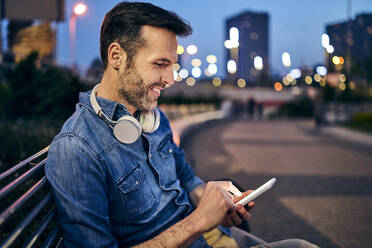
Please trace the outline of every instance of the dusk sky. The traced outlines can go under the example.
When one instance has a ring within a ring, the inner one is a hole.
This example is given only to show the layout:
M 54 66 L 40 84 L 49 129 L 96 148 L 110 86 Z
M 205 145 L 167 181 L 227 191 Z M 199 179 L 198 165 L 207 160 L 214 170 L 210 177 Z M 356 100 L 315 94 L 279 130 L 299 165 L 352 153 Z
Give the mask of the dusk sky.
M 321 36 L 327 24 L 347 21 L 347 0 L 232 0 L 228 1 L 224 0 L 153 0 L 149 2 L 177 13 L 185 19 L 189 21 L 195 31 L 189 38 L 179 38 L 179 44 L 186 46 L 193 44 L 197 46 L 200 51 L 193 57 L 199 58 L 204 62 L 207 55 L 212 54 L 216 55 L 218 59 L 218 75 L 224 76 L 224 38 L 225 19 L 247 10 L 257 12 L 266 12 L 270 15 L 269 24 L 269 56 L 272 73 L 278 73 L 282 74 L 301 65 L 312 65 L 323 62 L 323 53 L 321 43 Z M 79 68 L 85 72 L 91 62 L 95 57 L 99 57 L 99 30 L 104 14 L 120 1 L 108 0 L 82 0 L 88 7 L 87 13 L 77 19 L 76 26 L 77 33 L 76 38 L 76 58 Z M 80 1 L 76 0 L 66 0 L 66 21 L 57 25 L 58 30 L 57 56 L 60 64 L 69 64 L 69 44 L 68 19 L 71 14 L 73 6 Z M 372 0 L 352 0 L 352 17 L 362 13 L 372 13 Z M 292 61 L 292 67 L 286 68 L 282 65 L 281 56 L 284 51 L 290 53 Z

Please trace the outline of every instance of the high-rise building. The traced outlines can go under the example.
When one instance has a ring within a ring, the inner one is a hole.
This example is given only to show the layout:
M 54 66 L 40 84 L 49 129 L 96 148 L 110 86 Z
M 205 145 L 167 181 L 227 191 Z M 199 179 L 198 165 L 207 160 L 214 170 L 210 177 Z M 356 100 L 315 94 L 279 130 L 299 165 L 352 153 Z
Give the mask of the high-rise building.
M 268 13 L 258 13 L 247 11 L 242 13 L 227 19 L 225 34 L 226 40 L 225 44 L 226 50 L 226 70 L 229 82 L 236 83 L 238 79 L 243 79 L 244 85 L 259 85 L 265 77 L 269 74 L 269 49 L 268 45 L 269 41 L 268 25 L 269 17 Z M 238 44 L 236 41 L 238 38 Z
M 372 14 L 360 14 L 353 20 L 348 21 L 340 23 L 332 24 L 326 26 L 326 32 L 330 39 L 330 44 L 334 47 L 334 51 L 328 59 L 328 64 L 332 66 L 332 56 L 342 56 L 345 60 L 345 69 L 348 70 L 347 65 L 350 60 L 354 65 L 360 66 L 360 69 L 367 70 L 365 62 L 368 57 L 372 57 Z

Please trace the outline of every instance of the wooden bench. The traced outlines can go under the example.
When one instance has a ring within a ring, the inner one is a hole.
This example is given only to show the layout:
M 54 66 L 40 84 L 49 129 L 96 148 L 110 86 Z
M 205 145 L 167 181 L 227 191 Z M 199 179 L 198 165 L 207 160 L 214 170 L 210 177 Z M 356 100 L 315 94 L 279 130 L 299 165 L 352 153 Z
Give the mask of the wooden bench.
M 50 187 L 45 176 L 44 169 L 48 147 L 28 158 L 4 172 L 0 176 L 0 209 L 1 213 L 0 218 L 0 248 L 15 247 L 62 247 L 62 241 L 56 219 L 56 208 L 53 199 Z

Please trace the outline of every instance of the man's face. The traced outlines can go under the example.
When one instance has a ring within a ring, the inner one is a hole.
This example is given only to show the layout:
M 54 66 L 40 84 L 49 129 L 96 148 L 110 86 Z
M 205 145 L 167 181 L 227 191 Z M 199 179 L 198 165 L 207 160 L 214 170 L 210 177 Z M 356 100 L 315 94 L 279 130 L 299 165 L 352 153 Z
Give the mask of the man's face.
M 119 85 L 118 89 L 119 97 L 126 102 L 137 109 L 144 110 L 150 110 L 157 107 L 157 100 L 160 96 L 161 92 L 164 88 L 173 84 L 174 82 L 172 65 L 177 61 L 177 42 L 176 35 L 166 29 L 147 26 L 142 26 L 142 38 L 146 41 L 146 45 L 138 50 L 138 51 L 134 58 L 133 65 L 131 68 L 126 68 L 119 76 Z

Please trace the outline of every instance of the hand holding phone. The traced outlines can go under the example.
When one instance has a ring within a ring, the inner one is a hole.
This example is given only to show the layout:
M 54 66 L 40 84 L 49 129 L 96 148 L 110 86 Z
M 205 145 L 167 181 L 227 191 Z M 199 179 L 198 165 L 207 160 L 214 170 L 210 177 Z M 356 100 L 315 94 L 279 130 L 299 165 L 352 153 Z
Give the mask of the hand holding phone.
M 236 203 L 235 204 L 235 205 L 240 204 L 245 205 L 252 201 L 254 199 L 262 194 L 272 187 L 275 183 L 276 182 L 276 178 L 273 178 L 267 182 L 248 195 Z

